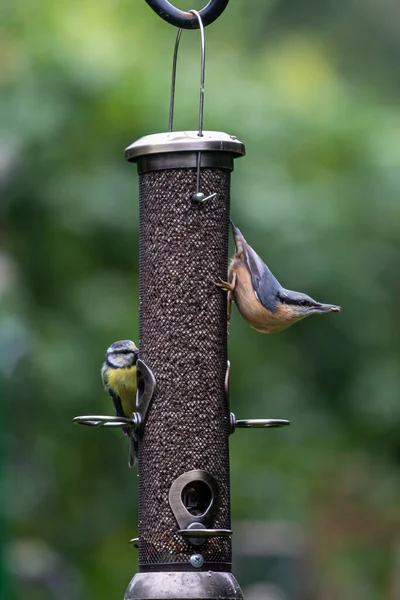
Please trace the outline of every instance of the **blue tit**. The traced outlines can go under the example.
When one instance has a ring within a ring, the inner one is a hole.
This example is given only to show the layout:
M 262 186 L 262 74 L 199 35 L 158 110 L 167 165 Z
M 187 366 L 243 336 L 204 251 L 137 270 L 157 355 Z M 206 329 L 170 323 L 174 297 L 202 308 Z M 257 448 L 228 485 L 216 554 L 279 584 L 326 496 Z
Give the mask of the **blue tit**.
M 266 265 L 246 241 L 240 231 L 231 221 L 236 250 L 230 265 L 228 278 L 229 282 L 222 281 L 217 285 L 228 291 L 228 324 L 231 316 L 231 305 L 234 300 L 241 315 L 253 329 L 263 333 L 276 333 L 313 314 L 321 314 L 341 311 L 339 306 L 317 302 L 308 295 L 283 288 Z
M 117 416 L 129 418 L 136 409 L 137 375 L 136 365 L 138 357 L 138 349 L 132 340 L 121 340 L 113 343 L 107 350 L 105 360 L 101 370 L 102 381 L 105 388 L 109 393 L 113 400 Z M 128 428 L 123 428 L 123 432 L 130 437 L 130 449 L 129 466 L 132 467 L 136 464 L 137 448 L 137 438 L 133 430 Z

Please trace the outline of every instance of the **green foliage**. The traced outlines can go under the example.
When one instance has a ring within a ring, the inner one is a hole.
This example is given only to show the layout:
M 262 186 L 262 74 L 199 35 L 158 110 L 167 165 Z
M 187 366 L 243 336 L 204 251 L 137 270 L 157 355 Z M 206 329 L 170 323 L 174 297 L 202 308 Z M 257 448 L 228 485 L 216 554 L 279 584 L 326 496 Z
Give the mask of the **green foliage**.
M 400 383 L 398 332 L 400 189 L 400 109 L 392 100 L 393 83 L 387 61 L 387 39 L 382 40 L 369 70 L 351 43 L 341 45 L 347 24 L 337 16 L 343 10 L 369 12 L 357 2 L 340 3 L 330 22 L 328 3 L 307 3 L 309 26 L 298 26 L 291 20 L 292 2 L 266 2 L 261 13 L 257 2 L 236 1 L 207 32 L 205 128 L 233 133 L 246 143 L 247 157 L 236 161 L 232 190 L 232 215 L 250 243 L 264 259 L 284 286 L 342 306 L 342 314 L 309 319 L 278 335 L 267 337 L 249 329 L 235 310 L 228 344 L 232 370 L 232 405 L 237 417 L 283 417 L 292 421 L 290 429 L 251 433 L 239 430 L 231 440 L 232 518 L 295 522 L 309 532 L 317 574 L 326 598 L 381 599 L 394 593 L 398 559 Z M 6 520 L 10 542 L 7 556 L 17 595 L 57 598 L 57 592 L 36 581 L 29 565 L 45 578 L 54 571 L 59 588 L 66 579 L 74 584 L 75 596 L 120 597 L 136 567 L 134 550 L 129 550 L 128 539 L 136 535 L 136 474 L 127 469 L 127 441 L 116 431 L 81 430 L 70 422 L 77 413 L 107 413 L 112 407 L 101 386 L 99 371 L 107 345 L 118 338 L 138 338 L 138 220 L 136 167 L 124 162 L 123 149 L 140 136 L 167 129 L 170 74 L 175 30 L 155 16 L 143 1 L 112 0 L 58 3 L 18 1 L 1 9 L 7 32 L 1 42 L 1 117 L 0 174 L 6 194 L 3 203 L 6 243 L 0 255 L 0 369 L 9 378 L 4 431 L 6 453 Z M 183 32 L 178 68 L 175 128 L 197 128 L 199 33 Z M 355 38 L 366 40 L 374 20 L 364 13 Z M 351 73 L 343 66 L 350 55 Z

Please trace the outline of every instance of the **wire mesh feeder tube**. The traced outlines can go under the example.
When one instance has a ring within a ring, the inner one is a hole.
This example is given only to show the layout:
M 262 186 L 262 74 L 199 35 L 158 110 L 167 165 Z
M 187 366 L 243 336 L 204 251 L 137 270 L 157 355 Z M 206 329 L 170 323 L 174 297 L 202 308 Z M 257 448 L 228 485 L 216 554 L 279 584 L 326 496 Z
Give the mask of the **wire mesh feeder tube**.
M 124 600 L 144 599 L 161 600 L 166 598 L 193 599 L 242 599 L 240 588 L 231 572 L 230 507 L 228 437 L 231 428 L 225 390 L 225 378 L 227 361 L 226 297 L 214 283 L 227 276 L 230 191 L 230 179 L 234 158 L 245 154 L 243 143 L 224 133 L 204 131 L 201 137 L 195 132 L 172 132 L 147 136 L 132 144 L 125 152 L 127 160 L 138 163 L 140 194 L 140 311 L 139 337 L 140 357 L 151 368 L 156 380 L 156 390 L 142 430 L 139 446 L 139 571 L 128 587 Z M 207 201 L 195 201 L 199 185 Z M 193 536 L 184 532 L 191 527 Z M 200 160 L 200 182 L 197 176 Z

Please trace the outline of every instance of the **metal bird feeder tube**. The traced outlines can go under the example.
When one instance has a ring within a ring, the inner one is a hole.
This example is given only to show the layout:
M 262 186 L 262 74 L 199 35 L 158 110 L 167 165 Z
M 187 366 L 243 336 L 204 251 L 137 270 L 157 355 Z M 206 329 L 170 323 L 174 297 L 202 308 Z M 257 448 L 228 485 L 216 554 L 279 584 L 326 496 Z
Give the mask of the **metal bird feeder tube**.
M 163 0 L 146 0 L 159 15 L 179 27 L 174 51 L 168 132 L 143 137 L 125 149 L 126 160 L 137 163 L 139 175 L 140 227 L 139 270 L 139 359 L 137 363 L 137 410 L 130 417 L 91 415 L 75 417 L 75 422 L 91 426 L 132 428 L 138 448 L 139 490 L 139 537 L 131 540 L 139 550 L 139 573 L 134 576 L 125 595 L 126 600 L 243 600 L 239 585 L 232 574 L 229 463 L 228 438 L 238 428 L 260 427 L 265 428 L 289 425 L 288 421 L 281 419 L 238 420 L 230 411 L 229 388 L 229 364 L 227 360 L 227 296 L 215 283 L 227 279 L 231 173 L 234 167 L 234 159 L 245 154 L 244 145 L 231 134 L 203 130 L 205 51 L 204 26 L 217 18 L 229 0 L 213 0 L 199 13 L 194 10 L 184 13 Z M 200 100 L 198 131 L 173 132 L 173 121 L 177 57 L 182 28 L 198 28 L 201 34 Z
M 139 447 L 139 572 L 132 580 L 125 595 L 125 600 L 203 599 L 242 600 L 241 590 L 231 571 L 229 456 L 228 439 L 232 429 L 229 401 L 229 367 L 227 359 L 226 298 L 214 283 L 226 277 L 228 259 L 228 240 L 230 197 L 230 179 L 234 158 L 245 154 L 244 145 L 234 137 L 223 133 L 203 131 L 205 44 L 202 16 L 194 10 L 189 15 L 192 21 L 197 21 L 201 36 L 201 52 L 199 126 L 196 132 L 172 132 L 173 123 L 177 56 L 182 29 L 178 30 L 174 51 L 168 133 L 147 136 L 132 144 L 125 152 L 126 159 L 138 163 L 140 199 L 139 304 L 139 336 L 140 360 L 151 370 L 156 383 L 141 431 Z M 212 0 L 209 5 L 222 6 L 223 2 Z
M 156 382 L 155 392 L 142 430 L 139 448 L 139 570 L 128 589 L 124 600 L 177 598 L 241 599 L 241 591 L 231 572 L 230 507 L 228 439 L 231 425 L 225 382 L 227 360 L 226 297 L 214 283 L 227 274 L 230 195 L 230 181 L 234 158 L 244 154 L 244 145 L 228 134 L 204 131 L 201 137 L 195 132 L 171 132 L 144 137 L 130 146 L 125 153 L 127 160 L 138 163 L 140 198 L 140 250 L 139 254 L 140 294 L 139 338 L 140 358 L 153 372 Z M 208 200 L 199 202 L 192 198 L 196 185 L 200 152 L 200 188 Z

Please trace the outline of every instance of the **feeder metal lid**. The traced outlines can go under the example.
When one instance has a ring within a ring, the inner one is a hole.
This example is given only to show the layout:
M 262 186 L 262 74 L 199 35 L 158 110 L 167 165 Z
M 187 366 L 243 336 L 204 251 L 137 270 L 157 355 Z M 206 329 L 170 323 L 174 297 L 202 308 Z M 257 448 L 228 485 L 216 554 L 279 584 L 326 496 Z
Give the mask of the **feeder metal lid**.
M 128 161 L 135 162 L 142 156 L 153 154 L 176 152 L 210 151 L 227 152 L 232 154 L 235 158 L 245 155 L 245 145 L 234 136 L 222 132 L 208 131 L 203 131 L 203 135 L 199 136 L 197 131 L 181 131 L 179 132 L 170 132 L 148 135 L 139 139 L 128 147 L 125 151 L 125 157 Z

